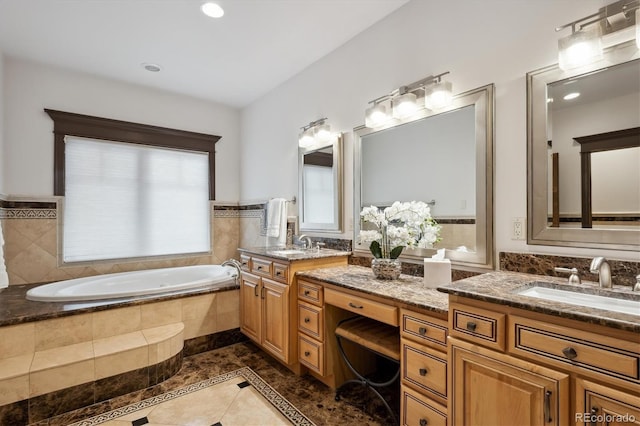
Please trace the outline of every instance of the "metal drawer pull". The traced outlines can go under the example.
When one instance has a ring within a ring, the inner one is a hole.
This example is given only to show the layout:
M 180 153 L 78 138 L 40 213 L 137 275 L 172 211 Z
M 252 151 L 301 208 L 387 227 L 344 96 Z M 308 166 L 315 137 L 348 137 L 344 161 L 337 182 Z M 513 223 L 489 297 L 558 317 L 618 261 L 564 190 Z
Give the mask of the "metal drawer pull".
M 304 354 L 305 357 L 309 357 L 310 356 L 310 352 L 309 351 L 305 351 Z
M 257 298 L 258 294 L 258 287 L 257 284 L 254 288 L 254 296 L 256 296 Z
M 262 270 L 262 266 L 257 266 L 257 270 Z
M 305 317 L 304 320 L 305 323 L 309 323 L 310 322 L 310 318 L 309 317 Z
M 565 357 L 571 360 L 575 359 L 577 357 L 577 353 L 574 348 L 570 347 L 567 347 L 562 350 L 562 352 Z
M 419 327 L 418 332 L 419 334 L 423 336 L 426 335 L 427 331 L 428 330 L 424 327 Z
M 425 368 L 420 368 L 419 370 L 419 374 L 424 377 L 425 376 L 427 375 L 427 369 Z
M 551 414 L 550 413 L 551 409 L 550 404 L 551 406 L 551 396 L 552 392 L 547 390 L 546 392 L 545 390 L 544 411 L 544 416 L 545 422 L 549 423 L 552 422 Z
M 276 271 L 276 275 L 279 276 L 283 275 L 282 274 L 282 272 L 280 271 Z
M 427 426 L 428 422 L 426 419 L 422 418 L 421 418 L 419 422 L 420 426 Z
M 474 322 L 469 321 L 466 325 L 466 328 L 468 331 L 475 332 L 477 327 L 477 324 Z
M 306 296 L 310 295 L 310 291 L 309 290 L 305 290 L 304 293 L 305 297 Z
M 348 305 L 353 308 L 360 309 L 364 308 L 363 307 L 362 305 L 356 305 L 352 302 L 348 302 L 350 303 Z

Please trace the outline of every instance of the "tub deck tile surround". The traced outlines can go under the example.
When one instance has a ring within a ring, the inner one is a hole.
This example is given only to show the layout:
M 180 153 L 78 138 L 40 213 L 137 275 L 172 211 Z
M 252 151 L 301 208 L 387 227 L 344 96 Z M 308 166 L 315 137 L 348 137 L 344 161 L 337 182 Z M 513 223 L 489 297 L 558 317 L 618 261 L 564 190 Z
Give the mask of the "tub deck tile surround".
M 159 296 L 143 296 L 103 301 L 71 302 L 38 302 L 26 300 L 26 292 L 32 288 L 45 283 L 37 284 L 13 285 L 6 288 L 0 289 L 0 326 L 5 326 L 57 318 L 90 312 L 97 312 L 112 309 L 118 307 L 136 306 L 151 303 L 207 294 L 214 294 L 239 289 L 239 286 L 234 283 L 220 285 L 214 289 L 206 289 L 185 293 L 175 293 Z

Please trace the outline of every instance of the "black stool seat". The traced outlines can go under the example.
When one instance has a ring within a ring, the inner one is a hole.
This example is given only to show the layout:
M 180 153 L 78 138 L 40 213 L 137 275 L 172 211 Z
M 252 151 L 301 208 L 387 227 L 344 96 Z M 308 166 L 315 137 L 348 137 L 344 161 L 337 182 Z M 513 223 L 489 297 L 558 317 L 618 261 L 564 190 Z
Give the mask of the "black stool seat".
M 359 316 L 341 321 L 335 331 L 338 347 L 341 355 L 349 369 L 356 375 L 357 379 L 347 380 L 336 389 L 335 399 L 339 400 L 343 388 L 348 384 L 357 383 L 366 387 L 379 397 L 397 425 L 398 423 L 398 416 L 377 389 L 392 385 L 398 380 L 400 373 L 400 336 L 397 328 L 366 317 Z M 358 372 L 349 360 L 342 345 L 342 339 L 348 340 L 361 346 L 366 349 L 395 363 L 397 367 L 389 380 L 382 382 L 374 382 Z

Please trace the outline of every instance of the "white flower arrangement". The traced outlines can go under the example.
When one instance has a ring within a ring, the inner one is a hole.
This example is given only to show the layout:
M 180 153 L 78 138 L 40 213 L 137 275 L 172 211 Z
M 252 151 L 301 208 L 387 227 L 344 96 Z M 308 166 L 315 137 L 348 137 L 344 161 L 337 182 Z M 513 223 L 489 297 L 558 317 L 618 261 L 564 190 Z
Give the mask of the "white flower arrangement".
M 440 234 L 441 226 L 431 217 L 430 208 L 426 203 L 420 201 L 402 202 L 395 201 L 391 206 L 381 211 L 377 206 L 364 207 L 360 214 L 362 221 L 373 224 L 377 229 L 360 231 L 359 238 L 361 243 L 370 243 L 369 248 L 374 257 L 396 259 L 405 247 L 416 248 L 432 248 L 434 243 L 441 241 Z

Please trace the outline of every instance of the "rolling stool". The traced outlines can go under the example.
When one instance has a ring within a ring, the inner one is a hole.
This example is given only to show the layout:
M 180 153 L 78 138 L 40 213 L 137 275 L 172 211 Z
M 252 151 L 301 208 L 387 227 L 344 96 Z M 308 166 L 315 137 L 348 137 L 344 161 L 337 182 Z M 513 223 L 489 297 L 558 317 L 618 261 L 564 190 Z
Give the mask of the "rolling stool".
M 357 378 L 348 380 L 341 384 L 336 390 L 335 399 L 340 401 L 340 394 L 345 385 L 356 383 L 360 384 L 373 391 L 383 403 L 394 420 L 395 424 L 399 424 L 397 415 L 377 389 L 389 386 L 398 380 L 400 373 L 400 345 L 399 330 L 395 327 L 365 317 L 360 316 L 340 321 L 335 331 L 338 347 L 341 355 L 349 369 L 355 374 Z M 392 378 L 384 382 L 374 382 L 356 370 L 348 358 L 342 344 L 342 339 L 350 341 L 398 365 Z

